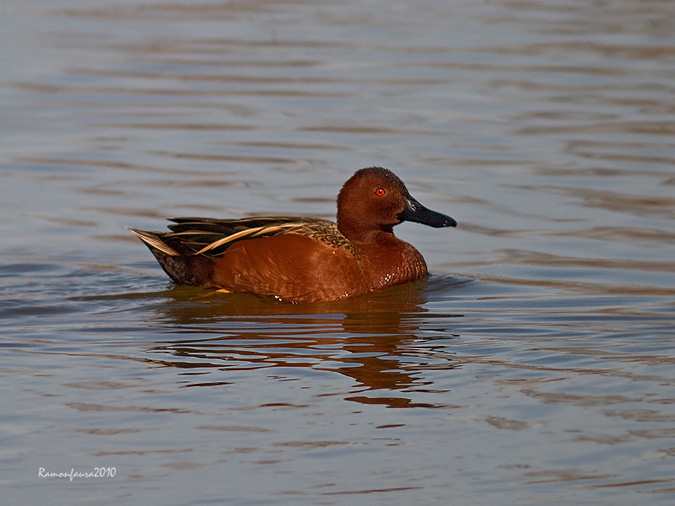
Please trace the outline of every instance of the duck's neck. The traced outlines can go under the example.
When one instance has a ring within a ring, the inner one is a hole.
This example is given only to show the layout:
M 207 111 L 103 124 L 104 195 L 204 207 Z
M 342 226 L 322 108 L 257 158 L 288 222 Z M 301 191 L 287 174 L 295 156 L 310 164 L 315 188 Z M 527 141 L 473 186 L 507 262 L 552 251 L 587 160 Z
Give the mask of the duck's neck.
M 357 243 L 373 244 L 384 243 L 401 242 L 393 235 L 393 227 L 391 226 L 379 228 L 365 228 L 361 225 L 357 226 L 343 220 L 338 220 L 338 230 L 348 239 L 352 242 Z

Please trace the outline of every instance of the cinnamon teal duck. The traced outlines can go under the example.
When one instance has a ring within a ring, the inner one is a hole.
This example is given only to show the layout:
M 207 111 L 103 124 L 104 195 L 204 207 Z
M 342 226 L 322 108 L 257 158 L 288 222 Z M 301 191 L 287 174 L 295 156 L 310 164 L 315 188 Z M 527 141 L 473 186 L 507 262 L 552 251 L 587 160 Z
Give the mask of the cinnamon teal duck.
M 256 294 L 294 303 L 335 300 L 361 295 L 395 285 L 422 279 L 428 275 L 425 259 L 412 245 L 397 238 L 392 227 L 404 221 L 418 222 L 433 227 L 454 227 L 458 224 L 453 218 L 426 208 L 411 196 L 403 182 L 392 171 L 379 167 L 360 169 L 344 184 L 337 198 L 337 223 L 324 219 L 301 217 L 255 217 L 239 219 L 220 219 L 187 217 L 171 218 L 170 232 L 151 232 L 130 228 L 148 247 L 169 277 L 177 284 Z

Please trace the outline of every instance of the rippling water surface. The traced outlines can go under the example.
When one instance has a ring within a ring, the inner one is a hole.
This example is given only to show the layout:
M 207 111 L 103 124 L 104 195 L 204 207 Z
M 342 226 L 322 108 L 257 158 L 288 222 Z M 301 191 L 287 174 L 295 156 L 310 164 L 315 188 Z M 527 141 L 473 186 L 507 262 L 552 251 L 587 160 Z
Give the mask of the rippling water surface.
M 672 505 L 675 500 L 675 3 L 665 0 L 432 2 L 184 1 L 4 0 L 0 9 L 0 213 L 0 393 L 0 482 L 3 504 L 255 505 L 259 504 Z M 436 230 L 410 223 L 398 227 L 398 235 L 422 250 L 433 274 L 428 280 L 345 302 L 296 305 L 172 286 L 147 250 L 124 226 L 161 230 L 167 215 L 234 217 L 256 214 L 301 214 L 333 218 L 337 191 L 354 170 L 374 164 L 395 170 L 420 201 L 459 220 L 458 229 Z M 74 478 L 43 477 L 75 470 Z M 101 467 L 106 477 L 81 476 Z

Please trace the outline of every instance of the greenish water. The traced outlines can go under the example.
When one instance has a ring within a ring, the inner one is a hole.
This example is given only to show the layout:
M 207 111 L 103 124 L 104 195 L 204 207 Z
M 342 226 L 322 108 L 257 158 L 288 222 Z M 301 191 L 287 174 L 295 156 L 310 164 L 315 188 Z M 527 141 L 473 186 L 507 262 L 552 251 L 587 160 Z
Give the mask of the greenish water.
M 675 346 L 675 104 L 675 6 L 667 1 L 400 2 L 123 2 L 7 0 L 0 8 L 0 214 L 0 484 L 3 504 L 292 505 L 372 504 L 671 505 L 675 499 Z M 458 219 L 458 229 L 437 230 L 414 224 L 397 226 L 397 234 L 423 252 L 432 273 L 428 280 L 345 302 L 297 305 L 173 286 L 147 250 L 124 226 L 162 230 L 165 216 L 198 215 L 228 218 L 256 214 L 334 216 L 336 192 L 355 169 L 378 164 L 394 170 L 422 203 Z

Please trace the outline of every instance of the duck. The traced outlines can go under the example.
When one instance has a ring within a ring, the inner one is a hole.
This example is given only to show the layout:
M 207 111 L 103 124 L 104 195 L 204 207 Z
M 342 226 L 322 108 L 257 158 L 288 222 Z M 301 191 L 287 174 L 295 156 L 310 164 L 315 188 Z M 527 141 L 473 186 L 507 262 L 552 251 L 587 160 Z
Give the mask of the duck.
M 337 222 L 318 218 L 294 216 L 223 219 L 192 217 L 168 218 L 170 232 L 155 232 L 129 228 L 150 250 L 164 271 L 176 284 L 219 290 L 225 292 L 243 292 L 291 303 L 305 303 L 333 301 L 360 296 L 396 285 L 420 280 L 428 276 L 427 264 L 418 249 L 394 235 L 393 228 L 404 221 L 415 222 L 436 228 L 457 227 L 456 220 L 444 214 L 428 209 L 410 195 L 404 183 L 391 171 L 382 167 L 369 167 L 356 171 L 340 189 L 337 199 Z

